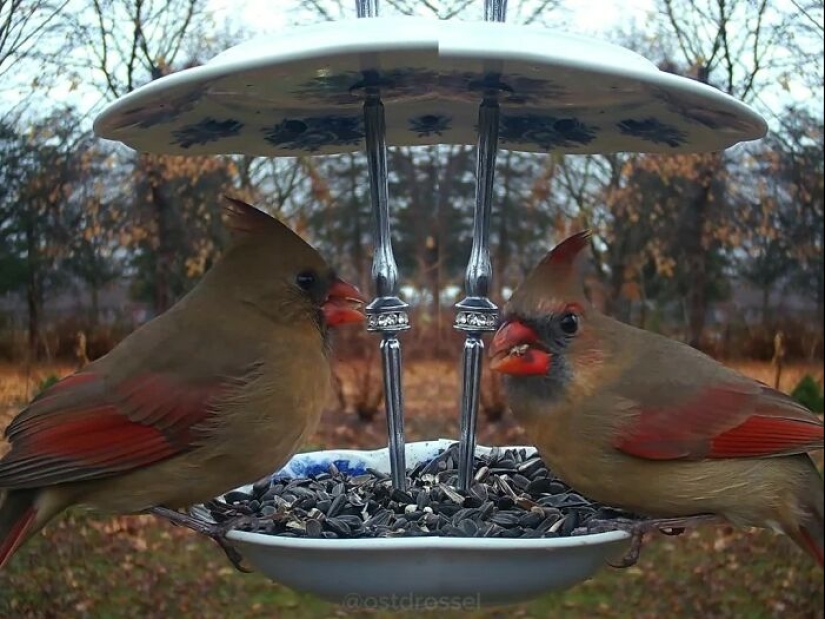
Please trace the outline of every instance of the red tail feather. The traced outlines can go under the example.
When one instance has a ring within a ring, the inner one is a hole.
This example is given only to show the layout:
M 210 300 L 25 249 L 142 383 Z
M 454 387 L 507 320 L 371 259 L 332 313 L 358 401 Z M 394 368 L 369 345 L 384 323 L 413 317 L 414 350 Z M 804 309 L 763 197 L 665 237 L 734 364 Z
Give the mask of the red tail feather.
M 813 534 L 804 527 L 800 527 L 799 532 L 800 538 L 803 543 L 805 548 L 817 561 L 819 565 L 825 567 L 825 558 L 823 554 L 823 548 L 821 544 L 818 544 L 814 534 Z
M 32 492 L 26 492 L 24 497 L 16 496 L 21 493 L 12 494 L 10 491 L 6 496 L 4 501 L 0 507 L 0 570 L 4 566 L 12 555 L 28 536 L 28 532 L 35 519 L 37 512 L 33 502 L 30 498 Z

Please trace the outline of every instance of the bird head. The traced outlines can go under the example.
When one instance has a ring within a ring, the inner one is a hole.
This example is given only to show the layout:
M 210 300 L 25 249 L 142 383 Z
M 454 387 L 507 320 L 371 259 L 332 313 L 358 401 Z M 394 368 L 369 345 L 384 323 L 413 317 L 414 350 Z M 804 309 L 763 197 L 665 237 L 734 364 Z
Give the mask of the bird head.
M 593 343 L 587 332 L 586 325 L 591 308 L 585 296 L 582 281 L 575 267 L 576 258 L 588 244 L 591 232 L 585 231 L 568 238 L 549 252 L 514 292 L 504 309 L 501 324 L 492 341 L 490 352 L 492 370 L 510 376 L 513 383 L 522 379 L 540 379 L 543 388 L 554 393 L 570 384 L 578 364 L 585 361 Z
M 232 242 L 219 263 L 210 271 L 211 281 L 220 283 L 224 294 L 230 294 L 237 300 L 254 308 L 276 322 L 293 323 L 310 315 L 322 329 L 363 321 L 365 317 L 362 307 L 365 300 L 355 286 L 338 277 L 317 251 L 283 223 L 248 204 L 239 200 L 227 197 L 226 222 L 232 234 Z

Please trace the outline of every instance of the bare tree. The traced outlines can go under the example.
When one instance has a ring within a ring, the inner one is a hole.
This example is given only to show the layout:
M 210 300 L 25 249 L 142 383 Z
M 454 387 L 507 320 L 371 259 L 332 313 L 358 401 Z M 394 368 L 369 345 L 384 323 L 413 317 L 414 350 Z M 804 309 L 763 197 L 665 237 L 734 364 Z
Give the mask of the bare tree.
M 211 25 L 207 17 L 206 0 L 88 0 L 82 8 L 66 18 L 77 41 L 83 43 L 79 63 L 86 64 L 96 78 L 93 83 L 108 100 L 124 95 L 143 84 L 179 69 L 196 64 L 203 49 L 207 27 Z M 152 214 L 149 222 L 141 222 L 155 234 L 153 265 L 154 298 L 156 311 L 163 311 L 174 301 L 172 287 L 176 250 L 174 246 L 175 230 L 180 228 L 180 217 L 166 187 L 171 166 L 162 158 L 142 154 L 136 161 L 136 183 L 145 187 L 143 193 Z
M 775 78 L 792 23 L 790 15 L 779 10 L 767 0 L 660 0 L 662 38 L 675 42 L 671 64 L 664 67 L 674 72 L 685 72 L 701 82 L 712 85 L 742 100 L 751 101 L 757 98 L 767 79 Z M 719 244 L 719 236 L 713 229 L 713 213 L 721 208 L 713 202 L 724 192 L 727 161 L 722 153 L 696 156 L 686 169 L 695 182 L 685 189 L 680 230 L 682 266 L 687 275 L 686 305 L 688 340 L 693 346 L 699 344 L 707 313 L 710 262 L 715 258 L 713 248 Z
M 27 58 L 41 56 L 45 53 L 37 48 L 43 38 L 54 34 L 60 26 L 58 16 L 70 0 L 47 1 L 43 0 L 0 0 L 0 78 L 4 77 L 15 63 Z
M 26 109 L 27 102 L 33 92 L 47 85 L 56 73 L 58 63 L 70 46 L 64 37 L 60 36 L 64 25 L 60 15 L 70 0 L 0 0 L 0 91 L 16 91 L 14 96 L 4 97 L 5 101 L 0 113 L 5 117 L 11 117 Z

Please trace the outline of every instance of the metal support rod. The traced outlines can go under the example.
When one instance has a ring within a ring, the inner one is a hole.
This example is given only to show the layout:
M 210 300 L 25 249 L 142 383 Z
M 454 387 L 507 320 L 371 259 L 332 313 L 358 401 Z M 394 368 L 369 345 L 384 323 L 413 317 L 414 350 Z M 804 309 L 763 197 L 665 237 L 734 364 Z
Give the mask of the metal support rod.
M 357 17 L 359 18 L 378 17 L 379 0 L 356 0 L 356 9 Z
M 402 366 L 400 342 L 394 333 L 384 332 L 380 346 L 382 358 L 383 380 L 387 417 L 391 474 L 394 487 L 404 490 L 406 486 L 405 440 L 404 432 L 403 397 L 401 382 L 401 374 Z
M 374 230 L 373 235 L 374 251 L 372 273 L 377 297 L 365 308 L 368 316 L 367 329 L 382 333 L 381 349 L 385 406 L 388 428 L 388 442 L 393 486 L 402 490 L 406 488 L 406 475 L 403 400 L 401 372 L 401 348 L 396 334 L 409 328 L 409 320 L 406 310 L 408 306 L 398 296 L 398 272 L 392 246 L 389 209 L 385 112 L 377 88 L 368 88 L 364 105 L 365 137 L 369 171 L 371 200 L 373 209 Z
M 507 4 L 507 0 L 484 0 L 484 20 L 487 21 L 504 22 L 506 17 Z
M 483 353 L 482 333 L 496 330 L 498 319 L 498 307 L 487 297 L 492 277 L 492 268 L 489 249 L 489 237 L 494 173 L 498 142 L 499 106 L 493 96 L 484 100 L 479 110 L 477 160 L 476 199 L 472 246 L 465 277 L 466 297 L 456 305 L 457 311 L 455 328 L 467 332 L 463 360 L 459 458 L 459 488 L 468 489 L 472 476 L 472 470 L 476 441 L 476 433 Z
M 389 213 L 386 132 L 384 107 L 380 98 L 380 92 L 377 86 L 367 86 L 364 109 L 365 139 L 369 166 L 370 188 L 374 227 L 373 236 L 374 251 L 372 273 L 377 297 L 367 306 L 368 330 L 381 332 L 382 338 L 380 345 L 385 406 L 388 429 L 388 446 L 393 486 L 402 490 L 406 488 L 406 477 L 401 348 L 396 334 L 409 328 L 409 319 L 406 312 L 407 304 L 398 298 L 398 272 L 391 241 L 391 227 Z M 378 0 L 356 0 L 357 18 L 378 17 Z
M 481 338 L 484 332 L 495 331 L 498 321 L 498 309 L 488 297 L 492 276 L 492 268 L 489 249 L 490 222 L 495 164 L 498 149 L 499 109 L 496 90 L 486 91 L 479 109 L 477 155 L 476 196 L 472 246 L 465 277 L 465 298 L 455 305 L 457 310 L 455 328 L 467 332 L 462 361 L 462 384 L 459 459 L 459 488 L 468 490 L 471 481 L 476 441 L 477 423 L 484 344 Z M 507 0 L 484 0 L 484 21 L 504 22 L 506 17 Z

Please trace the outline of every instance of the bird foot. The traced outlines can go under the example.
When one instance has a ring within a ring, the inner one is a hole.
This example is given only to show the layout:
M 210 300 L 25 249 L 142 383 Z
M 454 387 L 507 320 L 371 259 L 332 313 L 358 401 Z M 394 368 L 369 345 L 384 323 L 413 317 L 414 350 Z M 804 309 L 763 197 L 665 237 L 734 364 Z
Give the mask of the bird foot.
M 178 526 L 183 526 L 196 532 L 207 536 L 214 540 L 224 552 L 229 560 L 237 570 L 243 573 L 252 573 L 242 565 L 243 558 L 240 554 L 226 539 L 226 534 L 239 525 L 250 521 L 252 517 L 243 515 L 232 518 L 220 524 L 212 524 L 172 509 L 160 506 L 156 506 L 148 511 L 154 515 L 167 520 Z
M 640 521 L 622 518 L 607 520 L 591 521 L 589 525 L 603 531 L 614 530 L 626 531 L 631 534 L 630 548 L 617 564 L 608 563 L 611 567 L 620 568 L 627 568 L 636 564 L 640 556 L 645 534 L 649 532 L 656 531 L 666 535 L 673 536 L 682 534 L 686 528 L 706 524 L 719 524 L 725 521 L 719 517 L 711 514 L 702 514 L 693 516 L 677 518 L 649 519 Z

